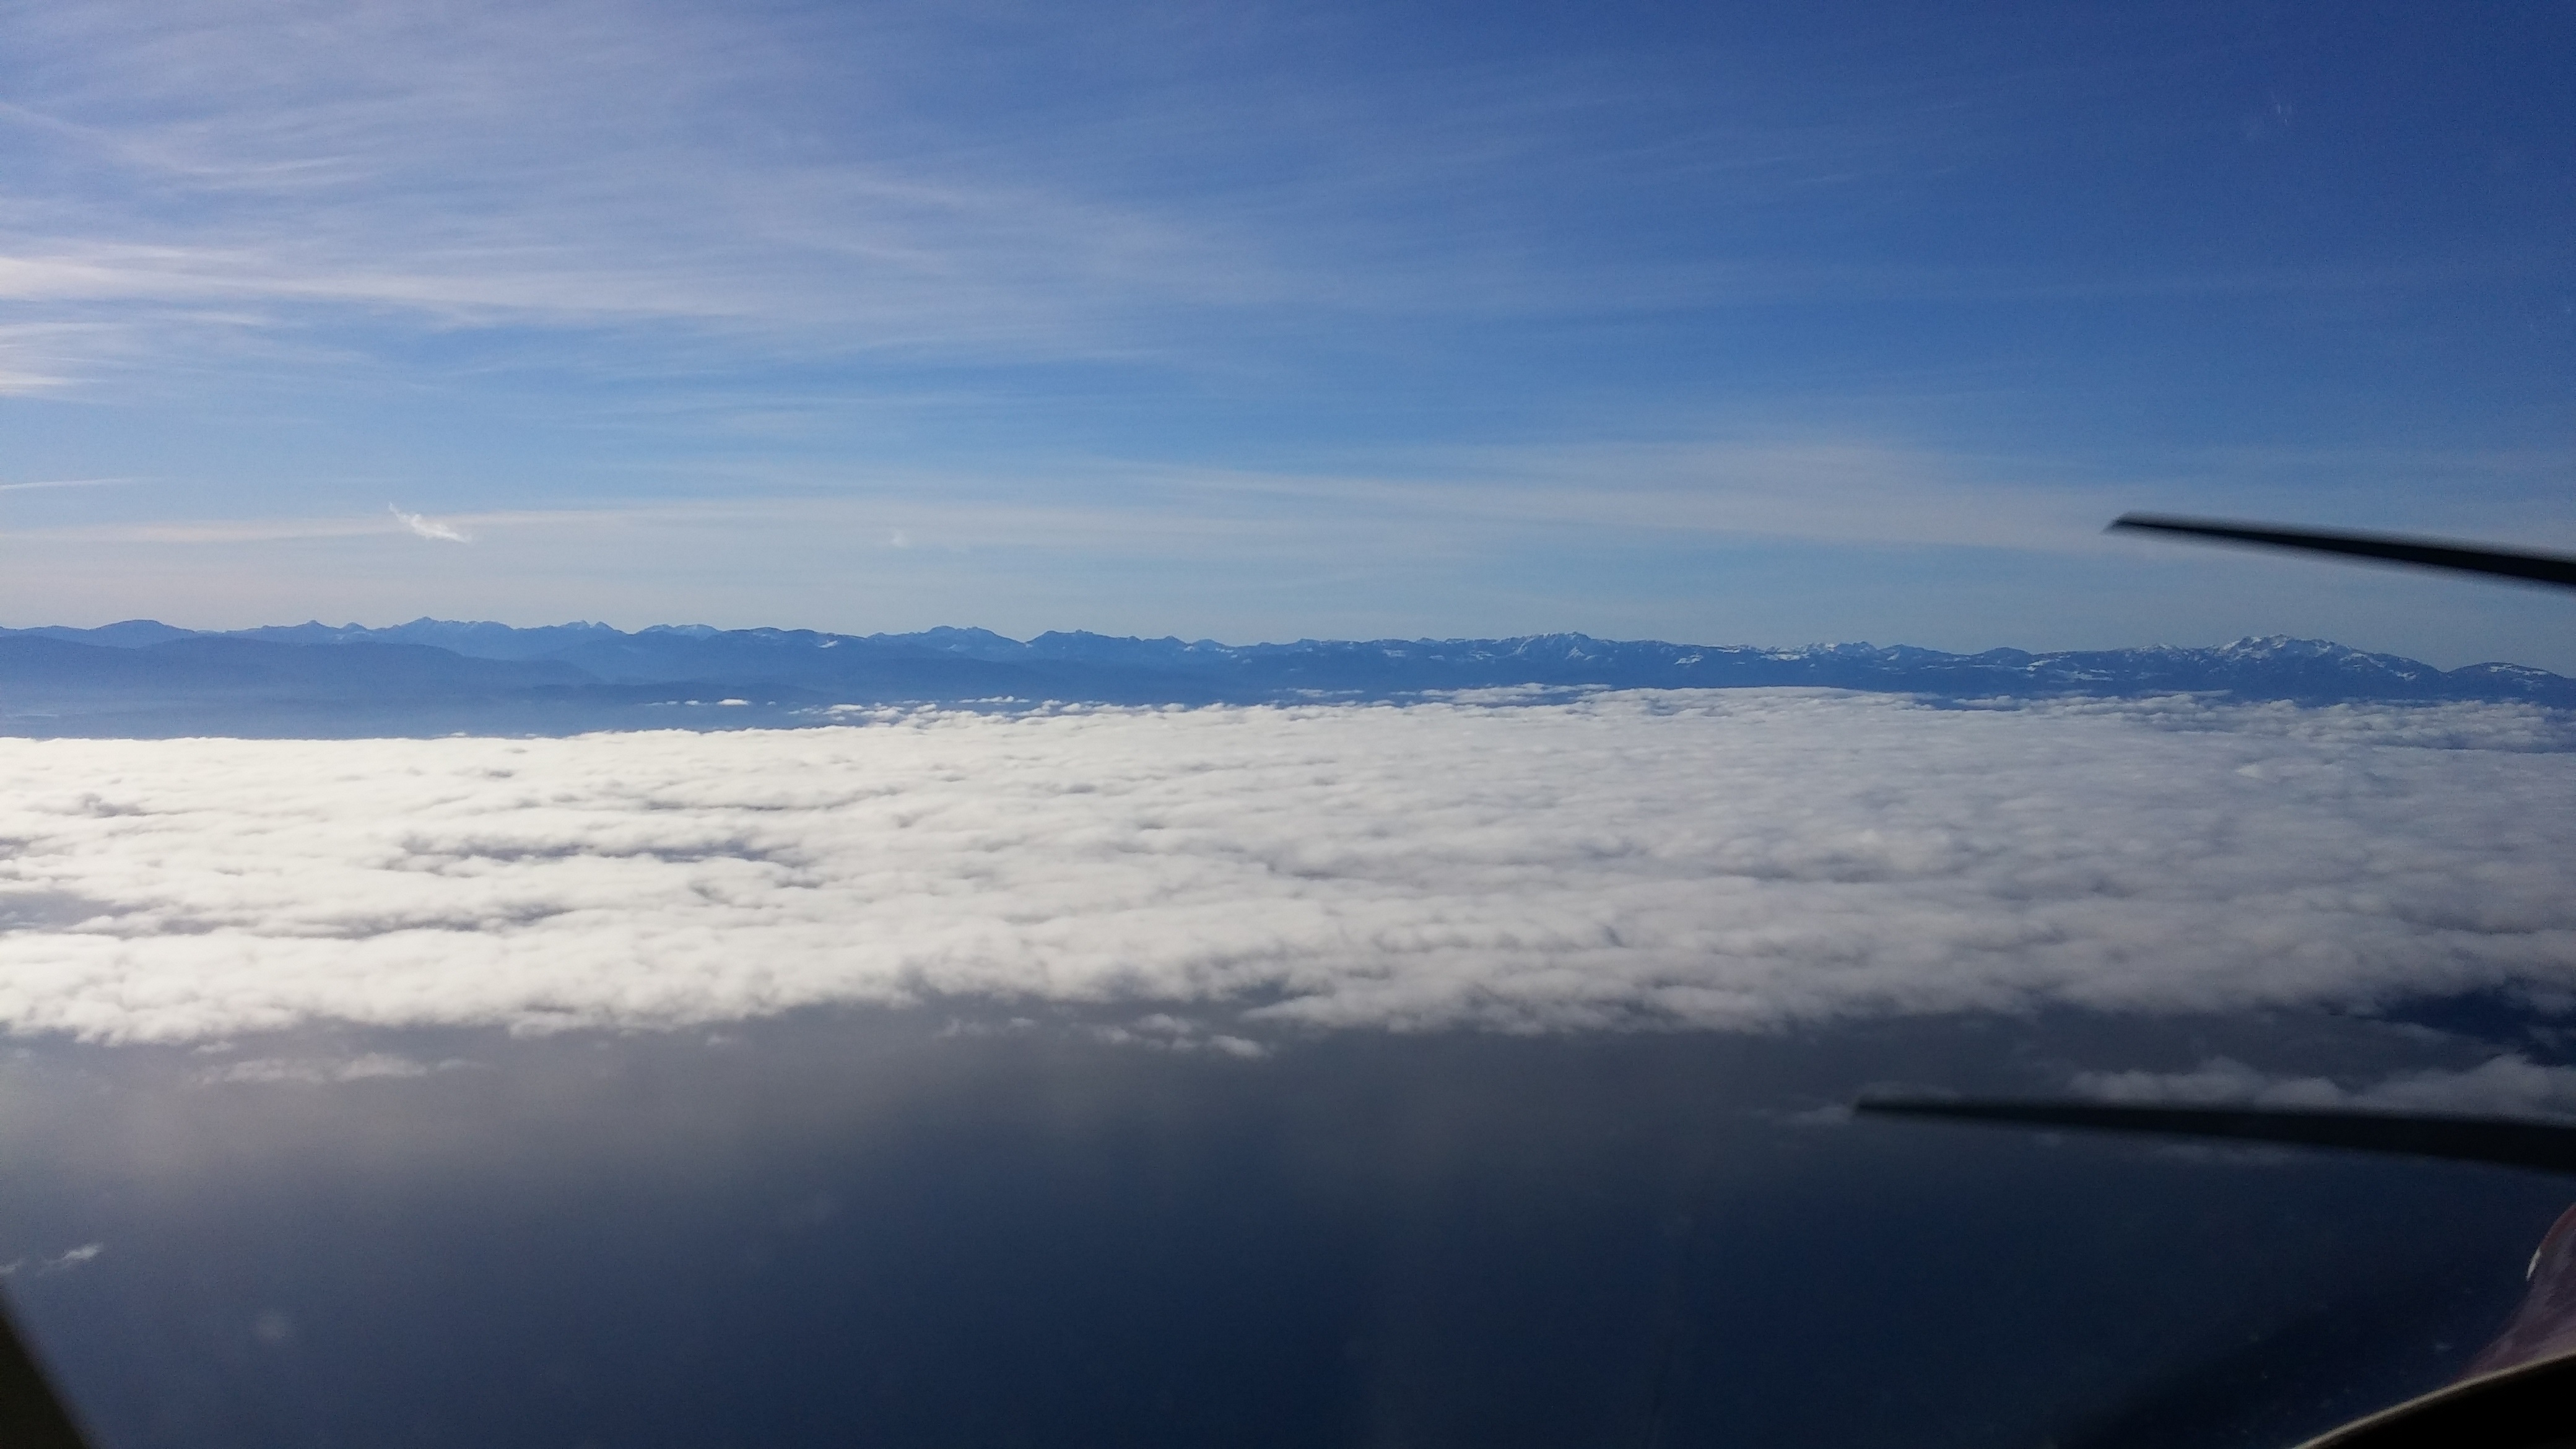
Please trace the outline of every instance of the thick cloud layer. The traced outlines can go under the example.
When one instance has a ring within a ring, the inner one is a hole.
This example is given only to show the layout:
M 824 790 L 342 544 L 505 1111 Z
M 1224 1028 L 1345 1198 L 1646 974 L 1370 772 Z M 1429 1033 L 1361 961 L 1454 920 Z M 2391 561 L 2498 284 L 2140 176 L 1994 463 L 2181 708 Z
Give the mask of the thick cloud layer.
M 1645 1022 L 1762 1029 L 1860 1015 L 2072 1005 L 2157 1012 L 2359 1002 L 2485 988 L 2576 991 L 2576 736 L 2563 718 L 2516 706 L 2225 708 L 2181 701 L 1942 711 L 1887 697 L 1740 690 L 1362 707 L 921 714 L 819 731 L 411 741 L 11 741 L 0 747 L 0 1024 L 99 1040 L 206 1040 L 315 1023 L 674 1027 L 839 1002 L 1133 1003 L 1149 1037 L 1236 1043 L 1288 1025 L 1577 1028 Z

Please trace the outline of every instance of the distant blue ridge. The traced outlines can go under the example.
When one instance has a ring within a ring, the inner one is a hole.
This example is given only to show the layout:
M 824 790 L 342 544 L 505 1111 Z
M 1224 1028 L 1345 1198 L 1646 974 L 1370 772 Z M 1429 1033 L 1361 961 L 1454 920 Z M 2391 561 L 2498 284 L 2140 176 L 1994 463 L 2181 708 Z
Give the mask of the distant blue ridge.
M 2576 707 L 2576 680 L 2497 662 L 2450 670 L 2322 641 L 2272 637 L 2207 648 L 2158 647 L 2041 653 L 2000 648 L 1973 655 L 1848 643 L 1782 649 L 1601 640 L 1574 633 L 1487 640 L 1318 641 L 1245 645 L 1053 631 L 1024 642 L 972 627 L 858 636 L 799 630 L 658 626 L 630 633 L 587 621 L 534 628 L 425 619 L 386 628 L 308 624 L 206 633 L 139 619 L 95 628 L 0 629 L 0 734 L 97 736 L 526 733 L 657 727 L 712 728 L 820 722 L 831 704 L 1058 702 L 1157 704 L 1401 699 L 1439 691 L 1536 686 L 1643 688 L 1809 686 L 1963 699 L 2198 694 L 2305 703 L 2480 700 Z

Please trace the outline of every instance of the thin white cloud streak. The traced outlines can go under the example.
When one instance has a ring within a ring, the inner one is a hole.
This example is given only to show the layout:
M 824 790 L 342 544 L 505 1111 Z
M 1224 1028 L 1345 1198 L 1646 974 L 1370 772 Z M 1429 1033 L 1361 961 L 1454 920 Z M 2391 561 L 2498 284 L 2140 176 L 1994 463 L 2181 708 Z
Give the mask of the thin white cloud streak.
M 1000 547 L 1197 556 L 1212 545 L 1267 554 L 1420 558 L 1484 555 L 1543 530 L 1604 535 L 1996 547 L 2090 553 L 2105 548 L 2100 526 L 2120 505 L 2118 492 L 1995 480 L 1991 472 L 2030 476 L 2045 464 L 1968 459 L 1901 445 L 1777 438 L 1496 451 L 1408 460 L 1372 474 L 1258 472 L 1096 462 L 1050 469 L 1045 491 L 1012 474 L 875 473 L 858 499 L 784 496 L 608 502 L 585 508 L 494 510 L 455 515 L 436 527 L 593 532 L 612 524 L 737 529 L 836 527 L 898 547 Z M 228 544 L 261 539 L 325 538 L 370 530 L 352 519 L 175 519 L 23 529 L 19 536 L 94 543 Z M 418 516 L 394 507 L 393 516 L 424 538 Z
M 1451 537 L 1461 524 L 1487 535 L 1567 528 L 1608 533 L 1680 533 L 1712 538 L 1815 540 L 1851 544 L 1952 545 L 2090 552 L 2100 549 L 2102 524 L 2122 507 L 2117 486 L 2070 483 L 2044 460 L 1969 457 L 1820 430 L 1806 436 L 1744 437 L 1469 450 L 1403 461 L 1414 466 L 1370 476 L 1295 475 L 1163 469 L 1151 473 L 1203 500 L 1235 496 L 1293 503 L 1300 512 L 1333 505 L 1383 516 L 1439 520 Z
M 1607 536 L 1999 548 L 2065 554 L 2140 553 L 2141 544 L 2104 534 L 2102 525 L 2146 496 L 2211 508 L 2215 487 L 2185 480 L 2072 478 L 2073 464 L 2046 456 L 1988 456 L 1819 429 L 1643 442 L 1416 451 L 1355 472 L 1195 468 L 1119 459 L 1050 464 L 1039 487 L 1023 471 L 872 468 L 861 474 L 783 470 L 755 458 L 726 465 L 745 493 L 731 497 L 604 500 L 588 506 L 486 510 L 449 515 L 442 528 L 594 534 L 613 527 L 798 532 L 825 526 L 892 547 L 997 547 L 1197 557 L 1212 547 L 1286 556 L 1486 557 L 1539 531 Z M 290 517 L 144 520 L 17 530 L 19 536 L 71 543 L 216 544 L 344 536 L 376 529 L 360 518 Z M 2526 455 L 2422 452 L 2402 459 L 2402 478 L 2437 470 L 2495 486 L 2533 468 Z M 2371 471 L 2338 453 L 2296 464 L 2338 463 L 2343 477 Z M 415 534 L 415 514 L 392 511 Z M 2523 516 L 2525 531 L 2550 525 Z
M 419 538 L 430 541 L 457 543 L 471 543 L 471 535 L 452 524 L 402 510 L 398 505 L 387 504 L 388 511 L 406 531 Z
M 104 1244 L 94 1242 L 75 1247 L 56 1255 L 41 1255 L 31 1258 L 24 1257 L 0 1264 L 0 1279 L 23 1275 L 30 1276 L 46 1276 L 75 1269 L 95 1259 L 104 1251 Z
M 2213 1058 L 2188 1073 L 2094 1072 L 2079 1074 L 2073 1085 L 2085 1094 L 2116 1102 L 2326 1108 L 2350 1107 L 2476 1115 L 2576 1115 L 2576 1068 L 2540 1065 L 2515 1052 L 2464 1070 L 2421 1069 L 2351 1086 L 2325 1076 L 2291 1076 L 2268 1073 L 2231 1058 Z
M 129 484 L 137 480 L 121 477 L 46 479 L 8 482 L 0 482 L 0 492 L 8 492 L 101 487 Z
M 313 1024 L 656 1028 L 719 1022 L 838 1002 L 1136 1003 L 1247 1042 L 1283 1027 L 1581 1029 L 1645 1023 L 1763 1031 L 1854 1016 L 2071 1007 L 2151 1013 L 2370 1003 L 2409 993 L 2576 988 L 2576 763 L 2565 721 L 2512 707 L 2219 710 L 2185 701 L 1942 712 L 1891 699 L 1787 691 L 1619 695 L 1558 704 L 1074 712 L 1018 718 L 929 713 L 871 727 L 780 733 L 610 735 L 575 740 L 11 742 L 0 766 L 0 1025 L 104 1041 L 208 1041 Z
M 320 1085 L 378 1079 L 406 1079 L 422 1077 L 438 1071 L 459 1069 L 471 1065 L 455 1059 L 432 1065 L 391 1053 L 371 1052 L 343 1058 L 252 1058 L 226 1064 L 200 1073 L 198 1079 L 203 1084 Z
M 0 323 L 0 396 L 40 396 L 55 393 L 74 384 L 76 373 L 115 354 L 128 334 L 125 328 L 61 321 L 46 323 Z
M 1151 507 L 1056 502 L 994 497 L 945 500 L 890 488 L 885 496 L 858 501 L 789 497 L 611 503 L 592 507 L 498 510 L 450 514 L 440 526 L 491 533 L 592 537 L 613 529 L 643 529 L 704 541 L 710 530 L 747 534 L 750 542 L 782 543 L 824 526 L 889 547 L 912 547 L 919 539 L 893 544 L 882 520 L 898 517 L 935 530 L 941 545 L 1082 547 L 1115 543 L 1181 551 L 1223 538 L 1256 543 L 1276 531 L 1255 520 L 1197 516 Z M 182 519 L 48 526 L 11 531 L 18 540 L 73 544 L 209 546 L 337 538 L 411 531 L 397 507 L 392 521 L 366 514 Z

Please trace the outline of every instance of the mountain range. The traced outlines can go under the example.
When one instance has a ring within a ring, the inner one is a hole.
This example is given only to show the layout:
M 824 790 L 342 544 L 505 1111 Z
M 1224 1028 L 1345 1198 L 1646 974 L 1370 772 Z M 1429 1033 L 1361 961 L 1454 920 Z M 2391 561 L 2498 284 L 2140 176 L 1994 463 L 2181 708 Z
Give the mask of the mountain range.
M 1243 645 L 1054 631 L 1023 642 L 972 627 L 860 636 L 801 630 L 659 626 L 628 632 L 589 622 L 532 628 L 426 619 L 387 628 L 309 624 L 206 633 L 139 619 L 97 628 L 0 629 L 0 734 L 161 737 L 186 734 L 308 736 L 579 732 L 599 729 L 814 724 L 848 716 L 832 707 L 946 702 L 998 709 L 1047 701 L 1119 704 L 1394 700 L 1447 691 L 1534 686 L 1633 688 L 1796 686 L 1907 693 L 1949 700 L 2196 693 L 2299 702 L 2507 700 L 2576 708 L 2576 680 L 2508 663 L 2449 669 L 2316 640 L 2253 638 L 2214 648 L 2159 647 L 2044 653 L 1999 649 L 1967 655 L 1911 647 L 1838 644 L 1775 648 L 1600 640 L 1574 633 L 1495 639 L 1328 641 Z

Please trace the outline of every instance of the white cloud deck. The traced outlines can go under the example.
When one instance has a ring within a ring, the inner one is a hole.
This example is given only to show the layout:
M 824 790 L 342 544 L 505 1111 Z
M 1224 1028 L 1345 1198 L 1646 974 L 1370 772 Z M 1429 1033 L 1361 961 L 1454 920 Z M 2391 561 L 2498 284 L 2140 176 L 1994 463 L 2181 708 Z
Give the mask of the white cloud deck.
M 1955 712 L 1883 697 L 1737 690 L 1606 695 L 1560 704 L 1102 710 L 1014 718 L 933 712 L 853 729 L 606 735 L 573 740 L 11 741 L 1 757 L 0 1021 L 13 1031 L 176 1042 L 319 1024 L 659 1027 L 739 1019 L 821 1004 L 922 1000 L 1185 1004 L 1233 1033 L 1290 1026 L 1584 1028 L 1644 1022 L 1749 1029 L 1846 1016 L 2067 1005 L 2155 1011 L 2362 1003 L 2411 994 L 2576 984 L 2576 760 L 2555 717 L 2517 706 L 2237 707 L 2101 703 Z

